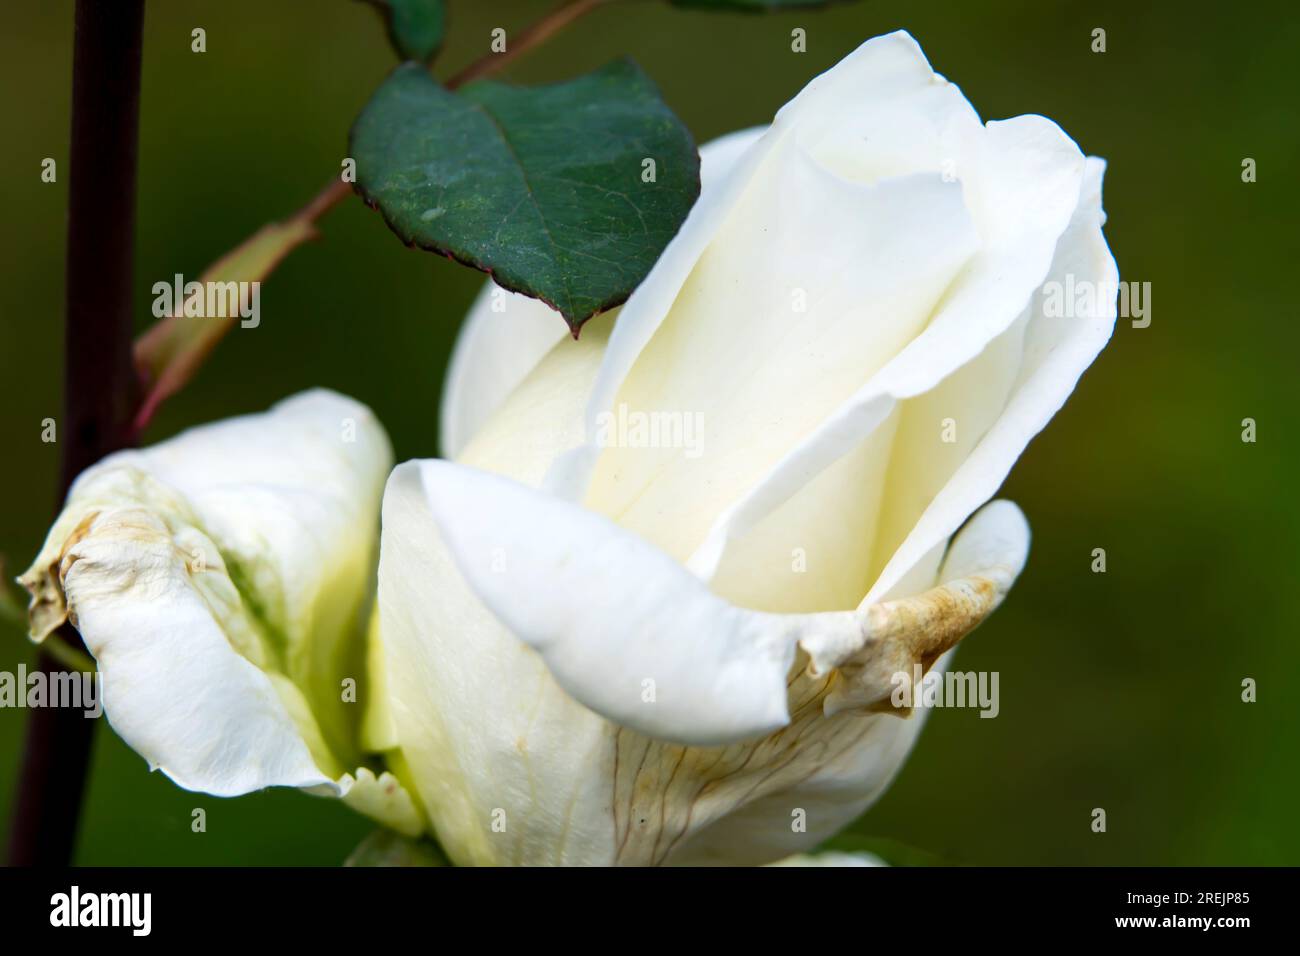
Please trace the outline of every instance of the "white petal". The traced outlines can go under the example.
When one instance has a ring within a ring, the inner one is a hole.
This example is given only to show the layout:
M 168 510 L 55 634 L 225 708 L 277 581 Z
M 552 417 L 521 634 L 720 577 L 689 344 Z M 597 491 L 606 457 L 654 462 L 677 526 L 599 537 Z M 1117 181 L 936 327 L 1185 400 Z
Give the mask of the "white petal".
M 1049 273 L 1056 245 L 1078 203 L 1084 163 L 1075 145 L 1053 124 L 1040 117 L 1023 117 L 1003 123 L 989 123 L 987 139 L 970 152 L 989 159 L 981 196 L 997 196 L 1005 216 L 988 218 L 982 225 L 984 245 L 921 333 L 814 429 L 805 433 L 754 486 L 723 510 L 688 562 L 694 571 L 707 579 L 713 576 L 731 539 L 743 536 L 825 470 L 860 446 L 891 416 L 900 401 L 928 392 L 984 351 L 994 339 L 1006 332 L 1023 312 Z M 972 202 L 973 189 L 967 189 L 967 203 Z M 873 599 L 886 592 L 873 589 Z
M 887 664 L 908 669 L 917 654 L 945 650 L 995 607 L 1024 560 L 998 579 L 997 594 L 944 596 L 940 604 L 961 609 L 946 631 L 936 614 L 924 619 L 911 604 L 901 622 L 884 610 L 780 616 L 728 605 L 664 552 L 597 514 L 499 476 L 440 461 L 417 462 L 430 511 L 462 574 L 478 597 L 515 636 L 539 652 L 559 685 L 587 706 L 613 721 L 665 741 L 714 746 L 764 735 L 788 723 L 787 680 L 798 644 L 808 647 L 817 666 L 852 663 L 879 692 L 880 668 Z M 1004 512 L 996 509 L 984 523 L 972 523 L 971 534 L 979 535 L 988 523 L 999 524 Z M 914 621 L 924 625 L 923 634 L 906 626 Z M 888 693 L 890 671 L 883 676 L 884 694 Z
M 70 613 L 96 661 L 103 680 L 105 713 L 116 732 L 151 764 L 184 788 L 225 796 L 239 795 L 273 785 L 302 787 L 333 786 L 333 768 L 321 769 L 269 675 L 233 648 L 205 593 L 186 570 L 185 553 L 164 521 L 140 509 L 95 518 L 88 535 L 65 552 L 63 582 Z M 224 575 L 218 563 L 203 574 Z M 190 532 L 189 541 L 203 541 Z
M 1025 561 L 1029 530 L 1019 510 L 1009 502 L 992 502 L 973 517 L 952 543 L 937 588 L 869 608 L 864 633 L 877 639 L 836 643 L 818 635 L 803 640 L 814 669 L 840 668 L 813 715 L 796 712 L 796 724 L 781 733 L 802 743 L 793 751 L 777 736 L 767 752 L 776 769 L 762 763 L 763 752 L 739 754 L 734 764 L 745 770 L 729 776 L 725 765 L 714 793 L 725 808 L 724 788 L 733 787 L 746 794 L 744 804 L 709 821 L 705 807 L 695 806 L 688 820 L 697 828 L 675 847 L 671 862 L 684 865 L 758 864 L 818 845 L 855 819 L 887 789 L 924 725 L 928 711 L 920 708 L 903 721 L 887 702 L 899 670 L 910 677 L 917 657 L 928 658 L 947 642 L 943 630 L 962 627 L 991 612 Z M 807 832 L 795 833 L 790 825 L 793 808 L 803 811 Z M 932 669 L 943 672 L 951 653 L 942 655 Z M 792 697 L 809 681 L 805 673 L 791 689 Z
M 867 639 L 857 645 L 836 643 L 837 635 L 816 634 L 802 643 L 812 660 L 810 669 L 815 673 L 837 668 L 842 679 L 826 698 L 824 709 L 829 716 L 847 708 L 886 709 L 894 674 L 909 672 L 916 661 L 926 669 L 997 608 L 1024 567 L 1028 552 L 1030 536 L 1028 524 L 1017 505 L 1001 499 L 985 505 L 953 539 L 938 576 L 939 586 L 924 592 L 871 605 L 865 610 Z
M 538 299 L 503 289 L 490 280 L 486 281 L 462 324 L 444 381 L 440 411 L 440 447 L 444 458 L 455 458 L 512 391 L 556 344 L 569 333 L 563 316 Z
M 696 450 L 669 441 L 656 448 L 620 441 L 602 449 L 585 502 L 684 561 L 739 492 L 756 484 L 783 456 L 924 328 L 929 316 L 976 249 L 974 228 L 962 204 L 960 187 L 929 174 L 900 177 L 869 185 L 846 182 L 796 150 L 784 150 L 762 169 L 750 195 L 730 215 L 619 390 L 614 412 L 688 414 L 700 425 Z M 615 349 L 630 303 L 612 334 L 606 362 Z M 794 312 L 796 296 L 806 296 L 806 313 Z
M 711 593 L 671 557 L 595 513 L 496 475 L 441 461 L 418 462 L 429 507 L 463 575 L 477 595 L 516 637 L 539 651 L 559 685 L 589 707 L 620 724 L 683 743 L 719 743 L 763 734 L 786 723 L 785 676 L 793 659 L 794 643 L 779 619 L 731 607 Z M 646 680 L 654 683 L 655 702 L 645 702 Z
M 1008 409 L 1029 365 L 1042 360 L 1041 292 L 1036 291 L 1014 322 L 1001 331 L 988 320 L 1009 314 L 1014 301 L 998 284 L 1034 257 L 1025 256 L 1016 267 L 990 271 L 987 264 L 1007 257 L 985 252 L 966 281 L 982 272 L 986 279 L 962 286 L 964 292 L 981 287 L 993 293 L 982 310 L 953 312 L 962 296 L 955 296 L 934 322 L 961 321 L 948 337 L 933 337 L 933 326 L 835 416 L 775 468 L 760 485 L 723 513 L 689 563 L 702 577 L 713 579 L 714 589 L 753 606 L 761 594 L 820 598 L 820 607 L 844 607 L 855 582 L 873 582 L 865 603 L 914 592 L 937 571 L 944 541 L 961 522 L 995 490 L 1034 432 L 1020 431 L 1018 439 L 1003 445 L 997 481 L 973 481 L 943 524 L 914 539 L 906 552 L 881 573 L 926 509 Z M 1033 210 L 1071 195 L 1074 147 L 1044 119 L 1024 118 L 990 126 L 991 140 L 1027 184 L 1018 186 L 1032 201 L 1012 200 L 1014 178 L 990 175 L 980 179 L 984 192 L 1006 193 L 999 208 L 1016 212 L 1006 222 L 1032 221 Z M 869 524 L 851 509 L 823 509 L 826 490 L 854 482 L 865 492 L 861 504 L 879 515 L 870 549 L 853 548 L 844 531 Z M 1077 211 L 1053 248 L 1047 231 L 1028 241 L 1028 249 L 1054 249 L 1049 279 L 1062 279 L 1062 251 L 1078 242 L 1082 213 Z M 765 569 L 785 567 L 793 545 L 805 550 L 810 563 L 835 574 L 802 575 L 790 586 L 774 587 Z M 949 373 L 954 353 L 945 351 L 982 322 L 993 339 L 972 359 Z M 1066 361 L 1082 361 L 1037 427 L 1062 403 L 1078 374 L 1106 340 L 1095 334 L 1099 324 L 1080 319 L 1072 333 L 1094 338 L 1094 346 Z M 1096 189 L 1100 163 L 1091 159 L 1077 210 L 1100 209 Z M 1077 278 L 1112 283 L 1114 274 L 1081 266 Z M 1102 258 L 1109 259 L 1098 227 L 1090 231 Z M 949 417 L 956 427 L 955 441 L 940 436 Z M 936 385 L 912 395 L 932 371 Z M 910 374 L 918 373 L 904 388 L 894 388 Z
M 608 865 L 615 856 L 614 833 L 608 809 L 612 755 L 610 725 L 558 688 L 539 656 L 509 633 L 470 591 L 448 552 L 427 503 L 417 462 L 395 468 L 384 495 L 379 590 L 380 632 L 387 662 L 387 681 L 395 730 L 407 768 L 401 775 L 418 793 L 445 851 L 459 865 Z
M 732 174 L 743 155 L 756 143 L 766 130 L 767 126 L 756 126 L 722 135 L 701 146 L 699 150 L 701 165 L 700 171 L 702 195 L 716 191 Z
M 392 456 L 383 430 L 366 407 L 329 391 L 313 391 L 282 402 L 269 411 L 195 428 L 155 447 L 112 455 L 78 478 L 41 554 L 23 579 L 34 595 L 34 637 L 43 638 L 65 615 L 78 627 L 103 676 L 106 715 L 116 731 L 149 762 L 187 789 L 229 796 L 280 784 L 341 795 L 352 787 L 360 714 L 341 702 L 342 677 L 364 682 L 364 631 L 375 552 L 377 503 Z
M 457 458 L 491 415 L 555 345 L 566 337 L 569 331 L 561 315 L 539 300 L 502 289 L 490 280 L 485 283 L 465 319 L 455 345 L 445 381 L 440 410 L 440 442 L 443 458 Z M 726 134 L 700 147 L 702 193 L 714 190 L 725 180 L 735 162 L 763 132 L 763 127 Z
M 758 795 L 749 795 L 744 804 L 688 836 L 674 852 L 671 862 L 676 865 L 758 865 L 807 851 L 829 839 L 861 815 L 890 785 L 923 727 L 927 712 L 921 709 L 905 720 L 885 714 L 844 713 L 830 719 L 820 718 L 822 725 L 806 721 L 804 746 L 791 752 L 779 744 L 768 751 L 777 768 L 759 767 L 748 776 L 740 774 L 734 785 L 758 788 Z M 791 826 L 793 809 L 804 810 L 808 831 L 796 834 Z M 724 787 L 733 781 L 725 780 L 718 785 Z
M 888 865 L 877 856 L 864 852 L 848 852 L 826 851 L 821 853 L 792 855 L 769 865 L 779 867 L 883 867 Z
M 806 175 L 808 162 L 824 173 L 820 184 L 832 191 L 832 180 L 844 177 L 828 135 L 854 114 L 888 131 L 902 114 L 914 109 L 934 131 L 925 142 L 931 148 L 925 170 L 937 179 L 943 156 L 937 146 L 978 119 L 959 93 L 934 75 L 914 39 L 902 32 L 869 40 L 831 70 L 815 79 L 780 111 L 771 127 L 742 156 L 721 188 L 703 195 L 648 277 L 626 303 L 588 406 L 586 442 L 560 457 L 547 478 L 548 488 L 575 501 L 584 497 L 600 450 L 596 443 L 598 416 L 613 409 L 620 388 L 669 313 L 703 255 L 736 210 L 746 204 L 756 177 L 772 160 L 779 166 L 792 164 L 790 176 Z M 897 156 L 898 140 L 884 151 L 889 160 L 868 170 L 868 180 L 845 178 L 827 203 L 800 194 L 782 205 L 760 188 L 751 212 L 759 228 L 766 229 L 766 239 L 779 240 L 788 230 L 782 216 L 792 216 L 791 222 L 832 212 L 855 191 L 850 187 L 918 171 L 915 155 Z M 801 262 L 816 266 L 816 256 L 836 247 L 832 241 L 811 243 L 806 233 L 785 236 Z M 960 257 L 963 231 L 959 223 L 950 225 L 949 236 L 932 240 L 940 252 L 951 249 Z M 780 318 L 789 327 L 789 290 L 782 289 L 778 300 L 759 306 L 758 316 L 780 309 Z M 748 334 L 752 309 L 726 306 L 739 334 Z M 752 280 L 763 280 L 766 264 L 746 270 L 747 279 L 733 288 L 741 294 Z M 792 279 L 799 271 L 791 263 L 778 274 Z M 912 230 L 925 229 L 925 220 L 910 223 Z M 852 205 L 872 204 L 870 193 Z M 762 220 L 766 213 L 772 221 L 764 228 Z M 939 213 L 940 228 L 948 214 Z
M 949 537 L 976 507 L 995 493 L 1029 442 L 1063 406 L 1081 376 L 1110 339 L 1116 318 L 1117 267 L 1102 234 L 1101 186 L 1105 163 L 1091 157 L 1087 162 L 1085 182 L 1069 226 L 1057 246 L 1047 281 L 1065 282 L 1067 275 L 1109 292 L 1109 297 L 1101 298 L 1093 315 L 1052 318 L 1043 313 L 1044 294 L 1041 287 L 1029 305 L 1019 370 L 1003 412 L 925 510 L 883 570 L 867 597 L 868 603 L 889 594 L 907 571 Z

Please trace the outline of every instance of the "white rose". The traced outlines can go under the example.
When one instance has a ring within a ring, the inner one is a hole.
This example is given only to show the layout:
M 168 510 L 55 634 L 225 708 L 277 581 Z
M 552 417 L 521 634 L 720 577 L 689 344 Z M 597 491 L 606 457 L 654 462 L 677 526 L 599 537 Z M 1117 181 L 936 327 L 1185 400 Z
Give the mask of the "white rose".
M 79 476 L 34 565 L 19 580 L 31 593 L 32 637 L 41 641 L 67 618 L 78 628 L 102 675 L 104 713 L 118 734 L 150 763 L 184 788 L 229 797 L 283 784 L 335 796 L 405 834 L 421 833 L 425 822 L 395 778 L 372 759 L 360 705 L 346 703 L 344 680 L 355 680 L 360 701 L 369 696 L 366 632 L 371 615 L 378 532 L 376 514 L 392 455 L 386 434 L 366 407 L 334 393 L 318 389 L 284 401 L 269 411 L 196 428 L 150 449 L 115 453 Z
M 1069 276 L 1113 291 L 1117 271 L 1101 234 L 1101 161 L 1086 158 L 1057 126 L 1037 115 L 983 125 L 957 89 L 933 73 L 912 38 L 900 32 L 868 42 L 786 105 L 770 128 L 729 135 L 702 150 L 704 192 L 685 225 L 621 312 L 591 321 L 576 344 L 542 304 L 487 288 L 469 317 L 454 358 L 442 410 L 446 461 L 412 461 L 394 470 L 384 493 L 376 626 L 363 642 L 377 485 L 388 464 L 386 439 L 364 410 L 325 392 L 298 398 L 264 415 L 208 427 L 146 452 L 114 457 L 84 476 L 30 573 L 38 635 L 71 613 L 105 674 L 107 714 L 126 740 L 185 787 L 227 794 L 279 783 L 335 793 L 405 833 L 429 827 L 456 863 L 767 863 L 805 852 L 850 822 L 889 785 L 922 723 L 891 710 L 892 675 L 934 665 L 1000 602 L 1026 560 L 1028 527 L 1014 504 L 987 501 L 1111 335 L 1114 300 L 1093 317 L 1049 318 L 1042 307 L 1044 283 Z M 188 544 L 213 547 L 216 580 L 183 571 Z M 358 705 L 338 704 L 332 690 L 355 670 L 364 692 Z M 341 418 L 362 422 L 363 447 L 344 447 L 335 431 Z M 248 469 L 230 449 L 236 443 L 256 448 Z
M 957 88 L 933 73 L 913 39 L 900 32 L 868 42 L 786 105 L 770 128 L 735 134 L 703 149 L 705 191 L 686 224 L 618 316 L 592 321 L 576 346 L 542 305 L 517 296 L 497 315 L 490 290 L 473 309 L 456 354 L 443 407 L 446 462 L 411 462 L 396 469 L 385 497 L 379 607 L 398 737 L 442 840 L 455 858 L 480 862 L 764 862 L 812 847 L 854 819 L 890 782 L 921 723 L 870 712 L 887 704 L 893 673 L 932 662 L 992 610 L 1024 563 L 1029 532 L 1017 508 L 1003 501 L 984 507 L 1028 442 L 1063 403 L 1113 330 L 1113 301 L 1097 318 L 1046 318 L 1040 288 L 1053 278 L 1115 283 L 1115 267 L 1101 233 L 1101 161 L 1086 159 L 1058 126 L 1037 115 L 983 125 Z M 653 421 L 703 422 L 697 447 L 608 446 L 610 421 Z M 491 811 L 501 810 L 505 832 L 491 830 Z

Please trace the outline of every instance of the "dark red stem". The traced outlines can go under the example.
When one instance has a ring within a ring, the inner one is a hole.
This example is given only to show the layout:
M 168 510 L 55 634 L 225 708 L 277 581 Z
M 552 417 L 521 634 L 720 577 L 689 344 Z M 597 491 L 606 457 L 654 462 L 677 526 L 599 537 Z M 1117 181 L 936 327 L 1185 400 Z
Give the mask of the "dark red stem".
M 75 14 L 67 256 L 65 282 L 64 407 L 58 433 L 61 450 L 60 503 L 77 475 L 104 456 L 130 444 L 130 422 L 137 387 L 131 360 L 133 333 L 133 271 L 138 125 L 144 0 L 77 0 Z M 10 865 L 63 865 L 71 861 L 95 722 L 73 708 L 45 707 L 31 711 L 8 854 Z M 65 669 L 48 655 L 41 654 L 37 665 L 51 673 Z M 65 624 L 60 635 L 73 646 L 82 646 L 76 631 Z

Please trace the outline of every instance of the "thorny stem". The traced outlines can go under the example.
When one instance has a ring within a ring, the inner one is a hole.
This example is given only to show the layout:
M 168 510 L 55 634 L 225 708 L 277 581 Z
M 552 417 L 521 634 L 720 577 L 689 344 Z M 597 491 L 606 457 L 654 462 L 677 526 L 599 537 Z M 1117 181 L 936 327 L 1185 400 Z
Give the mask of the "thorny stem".
M 67 253 L 65 288 L 64 397 L 60 502 L 77 475 L 100 458 L 129 444 L 131 413 L 135 400 L 135 377 L 131 362 L 133 258 L 143 0 L 123 0 L 109 5 L 98 0 L 77 0 L 75 18 Z M 8 855 L 10 865 L 66 865 L 71 859 L 95 723 L 73 708 L 46 707 L 34 709 L 29 719 Z M 66 669 L 54 654 L 42 650 L 37 665 L 49 675 Z M 65 624 L 58 633 L 67 646 L 84 654 L 84 647 L 75 629 Z

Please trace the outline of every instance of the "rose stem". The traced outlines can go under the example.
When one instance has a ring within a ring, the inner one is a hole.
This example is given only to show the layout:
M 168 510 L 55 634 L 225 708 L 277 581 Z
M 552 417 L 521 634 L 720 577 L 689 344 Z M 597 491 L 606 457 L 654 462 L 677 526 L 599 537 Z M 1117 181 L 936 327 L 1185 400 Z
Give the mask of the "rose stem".
M 133 270 L 138 118 L 144 0 L 77 0 L 75 12 L 67 255 L 65 284 L 64 403 L 61 431 L 60 503 L 77 474 L 109 453 L 127 446 L 136 385 L 130 356 L 133 328 Z M 10 865 L 65 865 L 71 860 L 95 721 L 74 708 L 49 706 L 33 709 L 29 719 L 8 855 Z M 48 675 L 65 669 L 53 655 L 42 651 L 37 664 Z M 65 623 L 59 634 L 75 650 L 85 647 L 75 629 Z
M 505 51 L 480 58 L 445 82 L 445 87 L 455 89 L 482 76 L 500 69 L 520 55 L 542 44 L 573 22 L 610 0 L 571 0 L 551 11 L 510 40 Z

